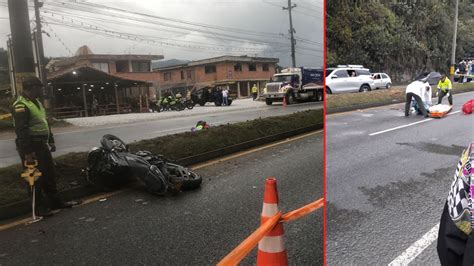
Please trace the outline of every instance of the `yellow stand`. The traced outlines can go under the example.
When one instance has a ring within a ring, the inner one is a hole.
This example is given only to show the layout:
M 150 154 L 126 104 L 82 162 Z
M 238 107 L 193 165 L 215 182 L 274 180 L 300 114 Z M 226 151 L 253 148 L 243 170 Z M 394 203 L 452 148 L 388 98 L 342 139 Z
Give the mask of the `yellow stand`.
M 27 224 L 31 224 L 40 221 L 43 217 L 39 216 L 36 216 L 35 211 L 35 181 L 37 181 L 42 175 L 42 173 L 37 169 L 38 163 L 36 159 L 33 164 L 28 164 L 26 160 L 24 164 L 26 168 L 24 172 L 20 175 L 29 183 L 30 189 L 31 189 L 33 194 L 32 199 L 32 220 L 28 222 L 27 223 Z

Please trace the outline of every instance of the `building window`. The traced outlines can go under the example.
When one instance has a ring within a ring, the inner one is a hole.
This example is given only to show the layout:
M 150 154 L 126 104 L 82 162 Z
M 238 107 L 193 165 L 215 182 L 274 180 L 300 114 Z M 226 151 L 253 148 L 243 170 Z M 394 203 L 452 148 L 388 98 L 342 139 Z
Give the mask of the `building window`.
M 248 65 L 249 67 L 249 71 L 256 71 L 256 65 L 257 64 L 253 63 Z
M 192 79 L 192 71 L 191 70 L 187 70 L 186 73 L 187 73 L 187 77 L 188 79 Z
M 181 80 L 184 80 L 185 78 L 184 71 L 180 71 L 181 76 Z
M 206 74 L 211 73 L 215 73 L 216 71 L 216 66 L 214 65 L 208 65 L 206 66 L 205 67 L 205 72 Z
M 262 64 L 262 70 L 265 71 L 269 71 L 269 64 Z
M 171 79 L 171 72 L 165 72 L 164 75 L 164 81 L 170 81 Z
M 127 61 L 116 61 L 116 72 L 130 72 L 129 67 L 129 62 Z
M 132 72 L 150 72 L 150 63 L 147 61 L 132 61 Z
M 99 62 L 95 62 L 97 63 L 92 63 L 92 67 L 98 70 L 102 71 L 106 73 L 109 73 L 109 64 L 107 63 Z
M 243 71 L 242 70 L 242 65 L 240 64 L 235 64 L 234 67 L 234 71 L 239 72 Z

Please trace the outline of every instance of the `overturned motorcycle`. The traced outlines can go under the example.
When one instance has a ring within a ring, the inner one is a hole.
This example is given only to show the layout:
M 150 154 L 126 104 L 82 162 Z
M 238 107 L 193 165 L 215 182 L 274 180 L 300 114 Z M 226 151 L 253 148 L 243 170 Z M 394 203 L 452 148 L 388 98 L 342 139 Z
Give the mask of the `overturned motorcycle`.
M 175 194 L 181 191 L 190 190 L 200 187 L 202 181 L 202 177 L 196 173 L 182 166 L 170 162 L 161 155 L 155 155 L 148 151 L 139 151 L 135 153 L 131 153 L 127 145 L 122 140 L 115 136 L 111 135 L 104 135 L 101 141 L 101 146 L 93 148 L 88 154 L 87 160 L 88 166 L 86 170 L 87 180 L 93 185 L 104 188 L 108 188 L 123 185 L 132 181 L 137 180 L 144 185 L 149 192 L 153 194 L 162 195 L 168 192 Z

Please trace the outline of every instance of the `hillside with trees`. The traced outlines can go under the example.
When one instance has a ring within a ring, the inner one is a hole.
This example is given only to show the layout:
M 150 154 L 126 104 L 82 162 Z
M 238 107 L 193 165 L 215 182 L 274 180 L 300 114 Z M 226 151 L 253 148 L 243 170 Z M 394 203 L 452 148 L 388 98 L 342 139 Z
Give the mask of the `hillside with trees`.
M 412 79 L 415 75 L 424 70 L 434 70 L 448 72 L 450 63 L 453 32 L 454 8 L 454 1 L 425 1 L 421 0 L 407 1 L 387 1 L 329 0 L 327 6 L 327 65 L 348 64 L 361 64 L 369 68 L 374 72 L 387 72 L 396 81 L 404 81 Z M 469 0 L 461 0 L 459 8 L 459 18 L 456 55 L 457 62 L 462 58 L 474 55 L 474 4 Z

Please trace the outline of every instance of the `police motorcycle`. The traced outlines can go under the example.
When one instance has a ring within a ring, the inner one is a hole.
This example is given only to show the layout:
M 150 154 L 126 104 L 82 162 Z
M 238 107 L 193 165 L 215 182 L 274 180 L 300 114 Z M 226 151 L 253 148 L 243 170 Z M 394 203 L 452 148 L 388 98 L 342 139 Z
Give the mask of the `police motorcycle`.
M 186 107 L 183 102 L 180 94 L 177 94 L 176 98 L 170 95 L 166 96 L 160 98 L 159 105 L 159 109 L 158 107 L 159 112 L 167 111 L 172 110 L 177 111 L 181 111 L 185 109 Z
M 96 186 L 104 189 L 108 189 L 124 185 L 137 179 L 151 194 L 162 195 L 169 193 L 175 194 L 183 191 L 199 188 L 202 182 L 202 177 L 198 174 L 180 165 L 172 163 L 163 156 L 146 151 L 139 151 L 132 153 L 124 142 L 116 136 L 107 134 L 102 137 L 100 147 L 95 147 L 90 150 L 87 157 L 86 177 L 88 182 Z

